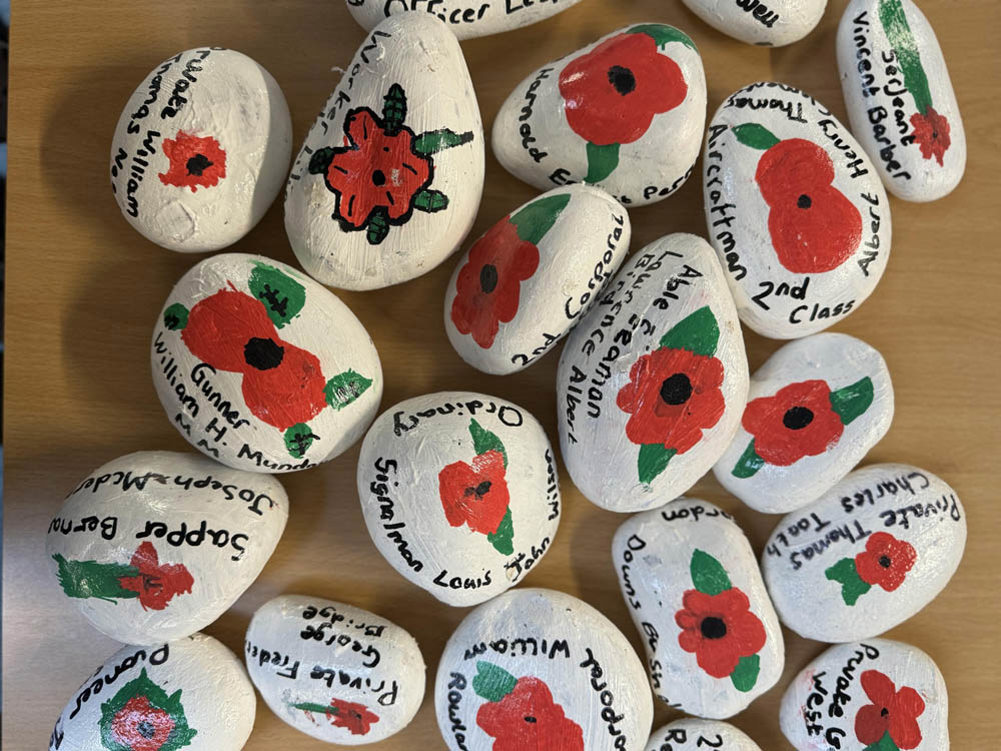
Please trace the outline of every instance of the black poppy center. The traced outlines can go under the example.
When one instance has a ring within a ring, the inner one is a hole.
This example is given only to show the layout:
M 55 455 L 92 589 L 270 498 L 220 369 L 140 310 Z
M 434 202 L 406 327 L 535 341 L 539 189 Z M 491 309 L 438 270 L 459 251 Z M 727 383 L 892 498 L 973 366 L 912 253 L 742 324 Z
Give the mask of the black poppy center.
M 466 489 L 465 494 L 466 496 L 475 495 L 479 498 L 484 497 L 489 491 L 492 485 L 491 481 L 483 481 L 476 486 L 472 486 Z
M 786 411 L 782 421 L 785 427 L 791 430 L 799 430 L 808 426 L 814 420 L 814 414 L 810 409 L 800 406 L 795 406 Z
M 491 264 L 486 264 L 481 268 L 480 275 L 480 283 L 482 291 L 487 294 L 491 293 L 496 289 L 498 282 L 498 272 L 496 267 Z
M 883 554 L 878 560 L 879 565 L 884 568 L 889 568 L 892 563 L 891 558 Z
M 152 722 L 148 720 L 140 721 L 136 727 L 137 732 L 143 737 L 150 740 L 155 735 L 156 729 Z
M 608 79 L 611 84 L 619 94 L 624 96 L 634 91 L 636 84 L 635 76 L 632 71 L 628 68 L 616 65 L 608 69 Z
M 280 346 L 272 339 L 255 337 L 248 340 L 244 349 L 245 362 L 252 367 L 261 371 L 272 369 L 281 364 L 284 354 L 284 348 Z
M 725 636 L 727 632 L 727 628 L 725 623 L 721 618 L 713 617 L 708 617 L 703 619 L 700 625 L 700 629 L 703 636 L 708 639 L 719 639 Z
M 886 717 L 890 714 L 888 708 L 884 707 L 883 707 L 880 712 L 881 717 Z
M 807 209 L 811 208 L 812 204 L 812 200 L 809 195 L 805 194 L 801 194 L 797 200 L 797 206 L 801 209 Z
M 537 718 L 533 716 L 526 716 L 523 718 L 525 722 L 531 723 L 535 723 L 537 722 Z
M 372 181 L 375 186 L 383 186 L 386 182 L 386 177 L 382 170 L 375 170 L 372 174 Z
M 685 373 L 676 373 L 663 381 L 660 390 L 661 399 L 668 405 L 677 405 L 684 404 L 691 396 L 693 389 L 690 379 Z
M 186 163 L 186 168 L 189 175 L 202 176 L 204 171 L 214 164 L 207 157 L 202 154 L 196 154 L 196 155 L 188 159 Z

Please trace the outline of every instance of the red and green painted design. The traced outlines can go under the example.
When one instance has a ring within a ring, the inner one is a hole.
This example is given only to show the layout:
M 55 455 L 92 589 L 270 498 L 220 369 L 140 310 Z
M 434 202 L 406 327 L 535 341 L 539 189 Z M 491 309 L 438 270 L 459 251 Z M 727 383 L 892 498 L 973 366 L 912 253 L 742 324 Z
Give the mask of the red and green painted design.
M 898 65 L 904 77 L 904 85 L 913 98 L 917 112 L 909 118 L 913 129 L 913 141 L 918 145 L 925 160 L 935 159 L 940 166 L 944 166 L 944 157 L 951 144 L 949 124 L 947 118 L 934 109 L 928 79 L 922 64 L 916 41 L 907 21 L 902 0 L 879 0 L 879 18 L 887 38 L 894 51 Z
M 319 359 L 312 353 L 282 340 L 276 332 L 299 315 L 305 304 L 305 287 L 280 270 L 267 264 L 256 262 L 248 283 L 250 294 L 240 291 L 232 284 L 199 301 L 189 310 L 179 303 L 172 304 L 164 311 L 164 324 L 169 330 L 181 331 L 181 337 L 191 354 L 216 369 L 243 374 L 242 393 L 248 409 L 261 421 L 283 431 L 286 448 L 292 457 L 302 458 L 318 436 L 309 428 L 308 421 L 328 407 L 338 411 L 357 400 L 372 384 L 372 380 L 350 369 L 325 380 Z
M 493 547 L 502 554 L 509 555 L 513 553 L 513 524 L 506 473 L 508 459 L 505 448 L 499 437 L 472 419 L 469 428 L 476 454 L 471 463 L 459 461 L 448 465 L 439 472 L 439 493 L 446 518 L 451 526 L 458 527 L 465 524 L 474 532 L 485 534 Z
M 697 310 L 670 329 L 659 341 L 659 348 L 640 357 L 630 369 L 630 381 L 617 393 L 617 407 L 631 415 L 626 425 L 626 435 L 631 442 L 640 445 L 637 467 L 640 483 L 649 484 L 666 469 L 671 459 L 690 450 L 701 441 L 704 431 L 716 425 L 725 411 L 725 402 L 721 389 L 725 371 L 720 360 L 714 356 L 718 345 L 719 329 L 717 321 L 710 308 L 706 306 Z
M 915 688 L 903 686 L 898 692 L 893 681 L 883 673 L 875 670 L 867 670 L 860 675 L 860 682 L 871 703 L 860 708 L 855 716 L 855 732 L 858 740 L 866 745 L 864 751 L 895 751 L 917 748 L 923 739 L 917 718 L 925 711 L 925 702 Z
M 181 689 L 168 696 L 164 690 L 149 678 L 144 667 L 138 677 L 127 683 L 112 698 L 101 705 L 100 731 L 103 748 L 109 751 L 174 751 L 190 744 L 197 731 L 188 725 L 181 699 Z
M 766 464 L 782 467 L 790 466 L 805 457 L 821 455 L 837 445 L 845 427 L 868 410 L 874 399 L 873 383 L 868 376 L 838 390 L 832 391 L 826 381 L 818 379 L 789 384 L 772 396 L 754 399 L 747 404 L 742 419 L 742 427 L 753 437 L 732 471 L 732 475 L 742 479 L 752 477 Z
M 773 246 L 783 267 L 794 273 L 822 273 L 836 269 L 856 252 L 862 240 L 862 218 L 858 209 L 833 183 L 835 176 L 834 163 L 826 150 L 811 141 L 797 138 L 781 140 L 759 123 L 747 123 L 731 127 L 740 144 L 765 152 L 758 161 L 755 177 L 762 197 L 769 207 L 768 227 Z
M 67 596 L 80 599 L 95 598 L 115 604 L 120 599 L 137 599 L 144 610 L 165 610 L 175 596 L 190 593 L 194 582 L 193 576 L 183 564 L 160 564 L 157 551 L 151 542 L 144 540 L 133 554 L 128 564 L 120 563 L 102 563 L 92 560 L 71 560 L 59 554 L 52 555 L 57 565 L 57 574 L 60 585 Z
M 456 294 L 451 307 L 451 320 L 461 334 L 469 334 L 480 347 L 488 349 L 492 346 L 501 324 L 512 321 L 519 308 L 520 285 L 534 274 L 539 264 L 538 244 L 549 231 L 570 200 L 570 193 L 541 198 L 527 205 L 512 216 L 505 217 L 480 238 L 470 249 L 468 260 L 458 273 L 456 284 Z
M 760 669 L 759 653 L 766 643 L 766 632 L 760 619 L 750 611 L 750 602 L 745 593 L 733 586 L 723 565 L 714 556 L 695 548 L 690 563 L 690 573 L 695 588 L 684 593 L 681 608 L 675 615 L 675 621 L 681 629 L 678 638 L 679 645 L 687 652 L 694 653 L 699 667 L 709 675 L 716 678 L 730 678 L 737 691 L 748 692 L 756 685 Z
M 901 586 L 917 560 L 917 552 L 910 543 L 898 539 L 886 532 L 876 532 L 869 536 L 865 550 L 854 557 L 844 558 L 825 570 L 826 579 L 839 583 L 842 588 L 842 597 L 846 605 L 854 606 L 859 598 L 868 592 L 874 586 L 879 586 L 887 592 L 893 592 Z
M 535 677 L 516 678 L 502 667 L 481 660 L 477 665 L 477 674 L 472 681 L 474 692 L 486 701 L 478 710 L 476 720 L 478 726 L 495 739 L 491 751 L 584 751 L 583 732 L 581 726 L 566 716 L 563 707 L 555 702 L 552 692 L 544 681 Z
M 328 705 L 306 702 L 288 704 L 291 708 L 303 711 L 312 722 L 317 723 L 315 715 L 325 717 L 333 726 L 346 729 L 353 735 L 366 735 L 371 730 L 371 725 L 379 721 L 379 717 L 362 704 L 333 698 Z
M 160 181 L 165 185 L 190 188 L 192 192 L 197 192 L 198 187 L 207 188 L 216 186 L 220 180 L 226 177 L 226 154 L 216 139 L 210 136 L 200 137 L 179 130 L 174 139 L 165 138 L 162 142 L 162 149 L 169 162 L 168 172 L 158 174 Z
M 368 107 L 351 109 L 344 118 L 344 146 L 321 148 L 312 154 L 308 167 L 310 174 L 323 175 L 325 186 L 337 196 L 332 217 L 345 232 L 366 230 L 367 241 L 374 246 L 383 242 L 393 225 L 405 225 L 415 210 L 431 213 L 446 210 L 450 201 L 443 192 L 431 188 L 435 172 L 434 153 L 473 141 L 473 133 L 469 131 L 460 134 L 446 128 L 417 134 L 405 124 L 408 106 L 404 88 L 395 82 L 384 97 L 381 117 Z
M 559 90 L 564 102 L 564 111 L 570 128 L 587 142 L 588 172 L 584 182 L 595 183 L 607 178 L 618 167 L 620 145 L 637 141 L 647 132 L 655 116 L 669 111 L 683 104 L 689 89 L 680 67 L 672 58 L 659 52 L 674 41 L 696 50 L 693 41 L 680 30 L 664 24 L 645 24 L 636 26 L 603 42 L 586 54 L 571 61 L 559 75 Z

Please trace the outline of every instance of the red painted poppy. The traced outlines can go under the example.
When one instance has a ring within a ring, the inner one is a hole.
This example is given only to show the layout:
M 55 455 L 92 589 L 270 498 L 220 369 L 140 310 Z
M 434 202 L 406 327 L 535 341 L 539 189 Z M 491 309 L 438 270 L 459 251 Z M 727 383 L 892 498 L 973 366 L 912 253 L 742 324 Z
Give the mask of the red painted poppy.
M 365 735 L 370 731 L 371 725 L 379 721 L 379 717 L 362 704 L 333 699 L 326 715 L 334 726 L 348 729 L 352 735 Z
M 169 713 L 152 705 L 146 696 L 137 696 L 130 699 L 113 717 L 111 727 L 114 740 L 131 751 L 159 751 L 167 741 L 176 724 Z
M 169 162 L 168 172 L 157 175 L 163 184 L 189 188 L 195 193 L 198 187 L 214 187 L 226 174 L 226 153 L 214 137 L 198 137 L 179 130 L 175 139 L 164 138 L 162 142 L 162 149 Z
M 917 552 L 910 543 L 900 540 L 885 532 L 876 532 L 868 538 L 865 551 L 856 555 L 855 560 L 856 571 L 862 580 L 871 585 L 877 585 L 888 591 L 894 591 L 901 585 L 917 559 Z
M 934 157 L 941 167 L 945 153 L 951 145 L 950 128 L 947 118 L 941 115 L 933 108 L 929 107 L 924 115 L 916 113 L 909 118 L 914 130 L 914 140 L 919 146 L 924 159 L 930 159 Z
M 533 243 L 521 240 L 514 225 L 505 217 L 480 238 L 469 251 L 469 259 L 459 272 L 456 284 L 456 293 L 451 310 L 451 318 L 458 331 L 463 334 L 470 334 L 480 347 L 491 348 L 501 322 L 510 322 L 515 316 L 519 307 L 520 284 L 535 274 L 539 261 L 539 250 Z
M 649 35 L 642 33 L 629 33 L 616 36 L 601 43 L 590 52 L 570 62 L 559 75 L 559 90 L 564 100 L 567 120 L 572 130 L 586 140 L 597 145 L 632 143 L 644 135 L 656 114 L 667 112 L 681 104 L 686 97 L 688 88 L 679 65 L 669 57 L 658 53 L 657 43 Z
M 250 338 L 245 345 L 245 368 L 242 391 L 248 409 L 262 421 L 284 431 L 297 424 L 306 422 L 321 412 L 327 405 L 324 389 L 326 384 L 319 359 L 311 353 L 273 336 L 269 338 Z
M 548 686 L 540 679 L 523 677 L 518 680 L 513 690 L 498 702 L 489 702 L 482 705 L 477 712 L 477 724 L 489 735 L 495 738 L 491 751 L 584 751 L 583 733 L 581 727 L 566 716 L 562 707 L 556 703 Z
M 921 743 L 922 736 L 917 719 L 924 711 L 925 703 L 917 691 L 910 687 L 904 687 L 897 691 L 893 682 L 884 674 L 875 670 L 869 670 L 862 673 L 860 679 L 861 685 L 872 704 L 860 708 L 855 717 L 855 730 L 858 740 L 867 746 L 879 743 L 887 733 L 898 749 L 913 749 Z
M 721 389 L 724 373 L 722 363 L 715 357 L 699 355 L 680 349 L 661 348 L 639 358 L 630 369 L 630 381 L 617 394 L 617 404 L 620 409 L 631 414 L 626 426 L 626 434 L 630 441 L 639 444 L 659 444 L 683 454 L 696 445 L 702 437 L 702 431 L 715 425 L 724 414 L 725 404 Z
M 192 575 L 183 564 L 159 564 L 158 553 L 151 542 L 145 540 L 131 557 L 130 566 L 138 569 L 138 576 L 120 577 L 120 583 L 124 589 L 137 592 L 140 603 L 144 609 L 164 610 L 175 595 L 190 593 L 194 582 Z
M 843 432 L 842 418 L 832 409 L 830 398 L 831 390 L 824 380 L 810 380 L 785 386 L 772 396 L 757 398 L 747 404 L 742 419 L 743 428 L 753 436 L 755 453 L 768 463 L 777 466 L 788 466 L 807 456 L 816 456 L 824 453 L 839 440 Z
M 466 523 L 471 530 L 485 534 L 492 534 L 497 531 L 508 509 L 510 499 L 505 474 L 504 456 L 500 451 L 491 450 L 475 457 L 471 465 L 460 461 L 446 466 L 439 472 L 439 486 L 440 498 L 449 524 L 455 528 Z
M 750 603 L 746 595 L 738 588 L 730 588 L 713 596 L 692 589 L 683 594 L 683 608 L 675 614 L 676 623 L 682 630 L 678 637 L 679 645 L 687 652 L 695 653 L 698 665 L 708 674 L 717 678 L 725 678 L 733 672 L 741 658 L 753 655 L 762 649 L 766 640 L 765 629 L 760 619 L 749 610 Z
M 245 345 L 252 338 L 277 338 L 276 330 L 262 303 L 253 297 L 237 290 L 231 285 L 194 304 L 189 313 L 187 323 L 180 336 L 190 352 L 198 359 L 218 369 L 233 372 L 244 372 L 250 369 L 246 361 Z

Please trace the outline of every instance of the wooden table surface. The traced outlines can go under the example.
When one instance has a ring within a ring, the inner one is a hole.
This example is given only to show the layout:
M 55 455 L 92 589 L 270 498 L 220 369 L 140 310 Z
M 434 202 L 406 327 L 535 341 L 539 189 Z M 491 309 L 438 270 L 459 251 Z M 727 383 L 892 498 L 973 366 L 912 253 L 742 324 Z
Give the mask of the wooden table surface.
M 316 113 L 364 36 L 340 0 L 175 0 L 171 3 L 17 0 L 12 25 L 8 248 L 3 647 L 4 749 L 44 749 L 53 723 L 73 691 L 119 645 L 96 633 L 60 592 L 44 558 L 44 531 L 66 495 L 92 468 L 135 449 L 189 449 L 167 420 L 151 385 L 148 350 L 152 326 L 173 283 L 202 256 L 171 253 L 142 239 L 121 217 L 108 185 L 108 153 L 115 122 L 130 92 L 160 60 L 195 45 L 223 45 L 249 54 L 271 71 L 288 97 L 297 149 Z M 892 429 L 865 461 L 903 461 L 943 476 L 964 499 L 971 527 L 965 558 L 950 585 L 930 606 L 889 634 L 933 655 L 949 685 L 952 747 L 960 751 L 995 748 L 1001 735 L 996 704 L 1001 697 L 1001 598 L 997 597 L 1001 526 L 996 489 L 1001 405 L 997 280 L 1001 277 L 997 176 L 1001 168 L 998 126 L 997 0 L 925 0 L 921 3 L 942 42 L 962 110 L 971 152 L 965 178 L 953 195 L 927 206 L 893 201 L 893 250 L 886 275 L 870 300 L 834 330 L 859 336 L 879 349 L 889 363 L 898 406 Z M 208 631 L 240 654 L 245 628 L 255 608 L 280 593 L 305 593 L 350 602 L 388 617 L 413 633 L 422 647 L 431 683 L 444 642 L 467 611 L 446 607 L 396 574 L 375 550 L 365 529 L 355 490 L 357 446 L 326 466 L 282 477 L 293 504 L 285 535 L 260 578 Z M 558 16 L 528 29 L 462 43 L 487 128 L 508 91 L 531 70 L 630 22 L 663 21 L 686 29 L 704 54 L 711 114 L 726 95 L 753 80 L 774 79 L 802 87 L 847 121 L 835 67 L 835 29 L 846 0 L 832 0 L 819 27 L 804 41 L 778 51 L 747 46 L 713 31 L 675 0 L 584 0 Z M 415 281 L 367 293 L 339 293 L 365 324 L 378 347 L 387 380 L 382 408 L 414 395 L 445 389 L 477 390 L 510 399 L 536 414 L 555 443 L 555 351 L 521 374 L 486 377 L 463 363 L 448 344 L 441 321 L 442 300 L 454 259 Z M 623 517 L 596 508 L 579 495 L 564 472 L 560 478 L 566 508 L 556 543 L 526 583 L 567 591 L 600 608 L 640 647 L 610 561 L 610 538 Z M 699 171 L 674 197 L 632 212 L 634 249 L 675 230 L 705 234 Z M 734 720 L 766 750 L 790 748 L 778 729 L 778 704 L 788 680 L 824 647 L 786 633 L 787 665 L 782 681 Z M 484 200 L 472 238 L 535 192 L 508 175 L 488 153 Z M 259 701 L 255 731 L 246 749 L 296 751 L 326 746 L 288 728 Z M 295 265 L 283 228 L 280 199 L 257 228 L 231 250 L 263 254 Z M 710 475 L 691 492 L 733 511 L 758 551 L 778 518 L 754 513 L 721 490 Z M 430 689 L 415 721 L 380 749 L 441 748 Z M 752 369 L 780 345 L 745 331 Z M 658 706 L 655 728 L 673 715 Z

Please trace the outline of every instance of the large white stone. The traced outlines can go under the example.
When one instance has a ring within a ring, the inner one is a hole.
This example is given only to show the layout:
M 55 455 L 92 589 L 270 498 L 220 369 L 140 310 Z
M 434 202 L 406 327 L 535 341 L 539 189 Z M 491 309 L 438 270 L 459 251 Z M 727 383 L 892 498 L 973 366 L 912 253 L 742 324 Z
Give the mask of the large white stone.
M 761 46 L 784 46 L 800 40 L 813 30 L 824 14 L 827 0 L 683 0 L 684 4 L 704 21 L 721 32 L 746 43 Z
M 761 751 L 760 747 L 748 736 L 736 727 L 724 722 L 691 718 L 683 718 L 663 726 L 652 735 L 645 751 L 703 751 L 707 749 L 718 749 L 722 751 Z

